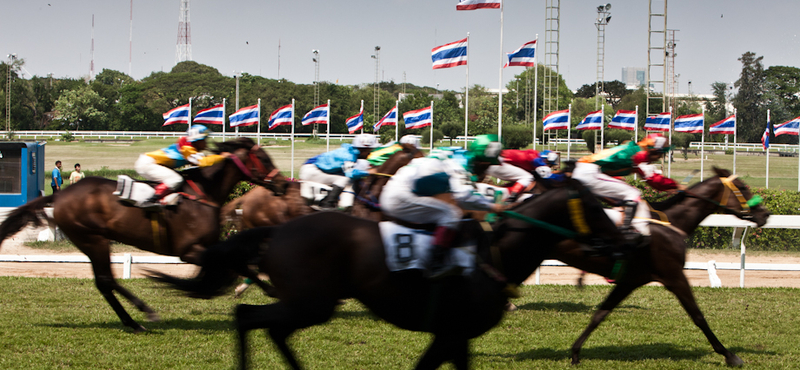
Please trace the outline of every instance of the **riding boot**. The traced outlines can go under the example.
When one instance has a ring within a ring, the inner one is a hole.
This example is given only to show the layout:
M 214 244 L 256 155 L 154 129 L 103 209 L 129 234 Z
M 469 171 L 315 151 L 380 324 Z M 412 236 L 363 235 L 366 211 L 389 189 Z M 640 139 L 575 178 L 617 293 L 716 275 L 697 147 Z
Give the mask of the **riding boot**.
M 434 232 L 434 238 L 432 256 L 428 269 L 430 279 L 435 280 L 458 274 L 461 269 L 459 266 L 445 264 L 445 259 L 450 255 L 451 245 L 456 233 L 455 229 L 448 228 L 444 226 L 438 226 Z
M 331 189 L 325 197 L 320 201 L 319 205 L 320 209 L 325 211 L 332 210 L 336 210 L 338 206 L 339 199 L 339 195 L 341 194 L 344 189 L 341 187 L 336 185 L 332 185 Z
M 517 182 L 511 187 L 509 189 L 510 196 L 506 199 L 508 203 L 513 203 L 517 200 L 524 190 L 525 186 Z
M 624 237 L 624 243 L 622 249 L 617 251 L 616 256 L 617 258 L 621 258 L 629 254 L 643 242 L 643 235 L 631 225 L 633 219 L 638 206 L 638 202 L 630 200 L 624 202 L 624 212 L 623 225 L 620 227 Z
M 140 206 L 145 207 L 150 207 L 155 206 L 160 204 L 160 200 L 165 196 L 172 192 L 169 186 L 163 183 L 159 183 L 155 188 L 155 193 Z

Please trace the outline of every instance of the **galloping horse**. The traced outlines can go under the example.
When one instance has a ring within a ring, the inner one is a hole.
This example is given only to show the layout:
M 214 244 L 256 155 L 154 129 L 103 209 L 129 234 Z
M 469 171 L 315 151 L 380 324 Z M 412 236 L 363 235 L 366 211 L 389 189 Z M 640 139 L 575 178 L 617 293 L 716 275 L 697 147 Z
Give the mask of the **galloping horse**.
M 617 280 L 614 288 L 593 316 L 588 326 L 572 346 L 572 364 L 578 364 L 581 347 L 588 337 L 616 306 L 637 288 L 653 281 L 659 282 L 675 295 L 696 326 L 700 328 L 716 352 L 724 356 L 727 364 L 731 366 L 740 366 L 744 363 L 737 355 L 725 348 L 713 333 L 698 306 L 684 272 L 686 249 L 686 239 L 708 215 L 720 211 L 753 221 L 760 227 L 766 223 L 769 213 L 762 205 L 749 206 L 746 202 L 753 197 L 746 185 L 725 170 L 714 168 L 716 176 L 697 184 L 659 205 L 654 205 L 657 220 L 662 215 L 670 222 L 671 226 L 656 224 L 650 226 L 652 237 L 651 247 L 636 251 L 626 265 L 626 272 Z M 550 257 L 580 269 L 611 278 L 615 262 L 607 257 L 591 256 L 575 242 L 566 241 L 559 244 Z
M 280 187 L 285 183 L 285 179 L 274 166 L 269 156 L 249 138 L 242 138 L 218 144 L 218 151 L 231 153 L 229 158 L 210 167 L 185 171 L 187 179 L 181 190 L 189 197 L 201 198 L 197 201 L 185 199 L 175 207 L 168 207 L 156 213 L 121 203 L 119 198 L 112 194 L 116 189 L 117 181 L 96 177 L 88 177 L 56 194 L 38 198 L 14 210 L 0 226 L 0 242 L 30 223 L 41 226 L 42 221 L 39 217 L 46 204 L 53 203 L 53 221 L 75 245 L 81 251 L 89 257 L 94 272 L 96 286 L 123 323 L 137 332 L 146 329 L 132 319 L 114 295 L 114 290 L 127 299 L 139 310 L 146 313 L 148 321 L 158 320 L 158 315 L 141 300 L 115 281 L 111 269 L 109 243 L 113 240 L 163 255 L 178 256 L 184 261 L 195 264 L 199 262 L 200 252 L 217 241 L 220 233 L 219 218 L 219 208 L 237 183 L 246 179 L 262 185 Z
M 433 369 L 447 361 L 453 361 L 457 369 L 468 369 L 468 341 L 491 329 L 502 318 L 507 297 L 503 292 L 506 283 L 521 284 L 562 239 L 576 235 L 575 229 L 618 244 L 622 237 L 604 214 L 599 202 L 575 180 L 568 180 L 568 185 L 550 191 L 547 196 L 533 198 L 518 205 L 514 210 L 525 219 L 504 219 L 495 224 L 497 242 L 489 243 L 477 221 L 463 223 L 457 239 L 478 241 L 477 258 L 484 269 L 478 268 L 467 277 L 449 277 L 450 281 L 430 282 L 419 269 L 391 273 L 386 266 L 386 256 L 377 222 L 332 212 L 315 213 L 292 220 L 281 226 L 248 230 L 206 250 L 201 271 L 194 279 L 179 279 L 159 273 L 155 278 L 187 292 L 194 297 L 209 297 L 222 294 L 253 258 L 260 258 L 259 269 L 269 274 L 277 291 L 278 302 L 262 306 L 238 305 L 235 312 L 236 325 L 239 336 L 240 366 L 246 368 L 247 333 L 252 329 L 264 328 L 290 365 L 296 369 L 301 368 L 285 340 L 296 330 L 325 322 L 330 318 L 339 299 L 356 298 L 383 319 L 403 329 L 434 333 L 433 341 L 417 365 L 417 369 Z M 503 277 L 490 277 L 485 270 L 501 272 Z M 432 309 L 434 299 L 445 305 Z M 262 249 L 262 242 L 268 239 L 268 246 Z
M 351 214 L 358 217 L 379 221 L 383 220 L 383 215 L 379 207 L 378 201 L 383 188 L 393 175 L 401 168 L 406 165 L 415 158 L 423 157 L 424 153 L 419 150 L 412 144 L 404 143 L 398 145 L 402 146 L 402 150 L 395 153 L 391 156 L 372 173 L 365 179 L 358 194 L 351 210 Z
M 242 196 L 226 204 L 221 210 L 222 224 L 233 223 L 238 231 L 263 226 L 270 226 L 282 224 L 291 219 L 314 212 L 314 211 L 300 194 L 300 182 L 288 182 L 284 195 L 277 195 L 272 191 L 263 187 L 255 187 Z M 241 215 L 237 215 L 237 209 L 241 209 Z

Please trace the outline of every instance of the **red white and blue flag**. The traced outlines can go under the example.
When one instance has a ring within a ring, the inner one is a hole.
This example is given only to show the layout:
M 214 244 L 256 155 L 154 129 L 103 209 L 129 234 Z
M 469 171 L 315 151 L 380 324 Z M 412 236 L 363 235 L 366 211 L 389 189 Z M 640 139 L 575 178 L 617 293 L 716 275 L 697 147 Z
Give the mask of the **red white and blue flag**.
M 723 120 L 718 122 L 711 125 L 709 129 L 709 134 L 735 134 L 736 128 L 736 115 L 731 115 Z
M 224 124 L 224 108 L 222 104 L 219 104 L 212 107 L 202 110 L 198 112 L 193 120 L 193 123 L 204 124 Z
M 230 127 L 247 126 L 258 124 L 259 120 L 259 107 L 260 106 L 256 105 L 245 107 L 240 109 L 233 114 L 229 116 Z
M 433 69 L 437 69 L 448 68 L 467 64 L 467 38 L 460 40 L 436 47 L 432 49 L 432 55 Z
M 657 115 L 647 117 L 644 129 L 650 131 L 670 131 L 671 113 L 667 112 L 664 112 Z
M 576 127 L 577 130 L 598 130 L 602 129 L 603 120 L 602 111 L 597 111 L 593 112 L 590 112 Z
M 794 119 L 774 126 L 773 130 L 776 137 L 780 135 L 794 135 L 796 136 L 800 134 L 800 116 Z
M 190 106 L 191 105 L 187 104 L 175 108 L 167 112 L 162 115 L 165 121 L 163 125 L 164 126 L 181 123 L 189 124 Z
M 289 104 L 281 107 L 276 110 L 269 116 L 268 121 L 268 130 L 271 130 L 281 125 L 293 125 L 293 105 Z
M 691 114 L 687 115 L 680 116 L 675 119 L 674 128 L 674 132 L 693 133 L 704 133 L 704 114 Z
M 456 10 L 467 10 L 486 9 L 501 8 L 501 0 L 460 0 L 457 6 Z
M 536 47 L 537 41 L 535 40 L 524 44 L 519 48 L 512 52 L 507 54 L 509 60 L 504 67 L 514 66 L 533 67 L 535 66 L 535 57 Z
M 403 117 L 405 124 L 405 129 L 417 129 L 433 125 L 432 124 L 432 108 L 433 107 L 429 106 L 424 108 L 410 111 L 403 113 Z
M 373 128 L 373 132 L 377 132 L 381 127 L 386 126 L 396 126 L 398 121 L 398 113 L 397 106 L 394 106 L 386 115 L 382 117 L 382 119 L 375 124 Z
M 346 125 L 348 128 L 349 133 L 351 134 L 360 129 L 363 128 L 363 110 L 361 110 L 358 114 L 351 117 L 347 118 L 346 123 Z
M 569 129 L 569 109 L 565 110 L 555 111 L 549 114 L 543 118 L 543 129 L 544 131 L 556 129 Z
M 612 119 L 607 128 L 630 130 L 632 131 L 635 130 L 637 121 L 637 115 L 636 111 L 619 110 Z
M 328 124 L 329 117 L 328 116 L 328 104 L 324 104 L 314 108 L 303 116 L 301 123 L 302 125 L 319 124 Z
M 767 150 L 769 147 L 769 134 L 770 136 L 769 129 L 769 122 L 767 122 L 767 126 L 761 138 L 762 145 L 764 150 Z

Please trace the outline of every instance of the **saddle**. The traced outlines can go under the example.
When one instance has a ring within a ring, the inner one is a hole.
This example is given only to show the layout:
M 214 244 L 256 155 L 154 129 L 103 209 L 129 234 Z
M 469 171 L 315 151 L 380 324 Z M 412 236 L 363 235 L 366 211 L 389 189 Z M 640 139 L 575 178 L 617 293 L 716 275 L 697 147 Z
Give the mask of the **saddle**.
M 158 185 L 153 182 L 138 181 L 126 175 L 118 175 L 117 188 L 112 194 L 118 196 L 121 202 L 138 207 L 142 207 L 155 193 L 154 185 Z M 173 206 L 179 204 L 180 196 L 178 193 L 173 193 L 164 197 L 161 201 L 162 205 Z
M 320 202 L 332 189 L 332 187 L 321 183 L 306 181 L 300 181 L 300 191 L 301 197 L 305 199 L 308 205 L 314 207 L 318 207 Z M 338 209 L 347 209 L 352 208 L 355 196 L 352 186 L 348 185 L 341 194 L 339 197 Z

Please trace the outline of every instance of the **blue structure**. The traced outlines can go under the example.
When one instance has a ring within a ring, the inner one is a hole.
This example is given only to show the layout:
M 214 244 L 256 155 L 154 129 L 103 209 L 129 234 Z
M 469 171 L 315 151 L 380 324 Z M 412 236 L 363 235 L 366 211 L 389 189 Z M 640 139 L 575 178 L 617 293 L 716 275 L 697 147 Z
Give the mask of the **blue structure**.
M 29 201 L 43 195 L 45 174 L 44 157 L 44 143 L 0 142 L 0 207 L 17 207 L 23 205 Z

